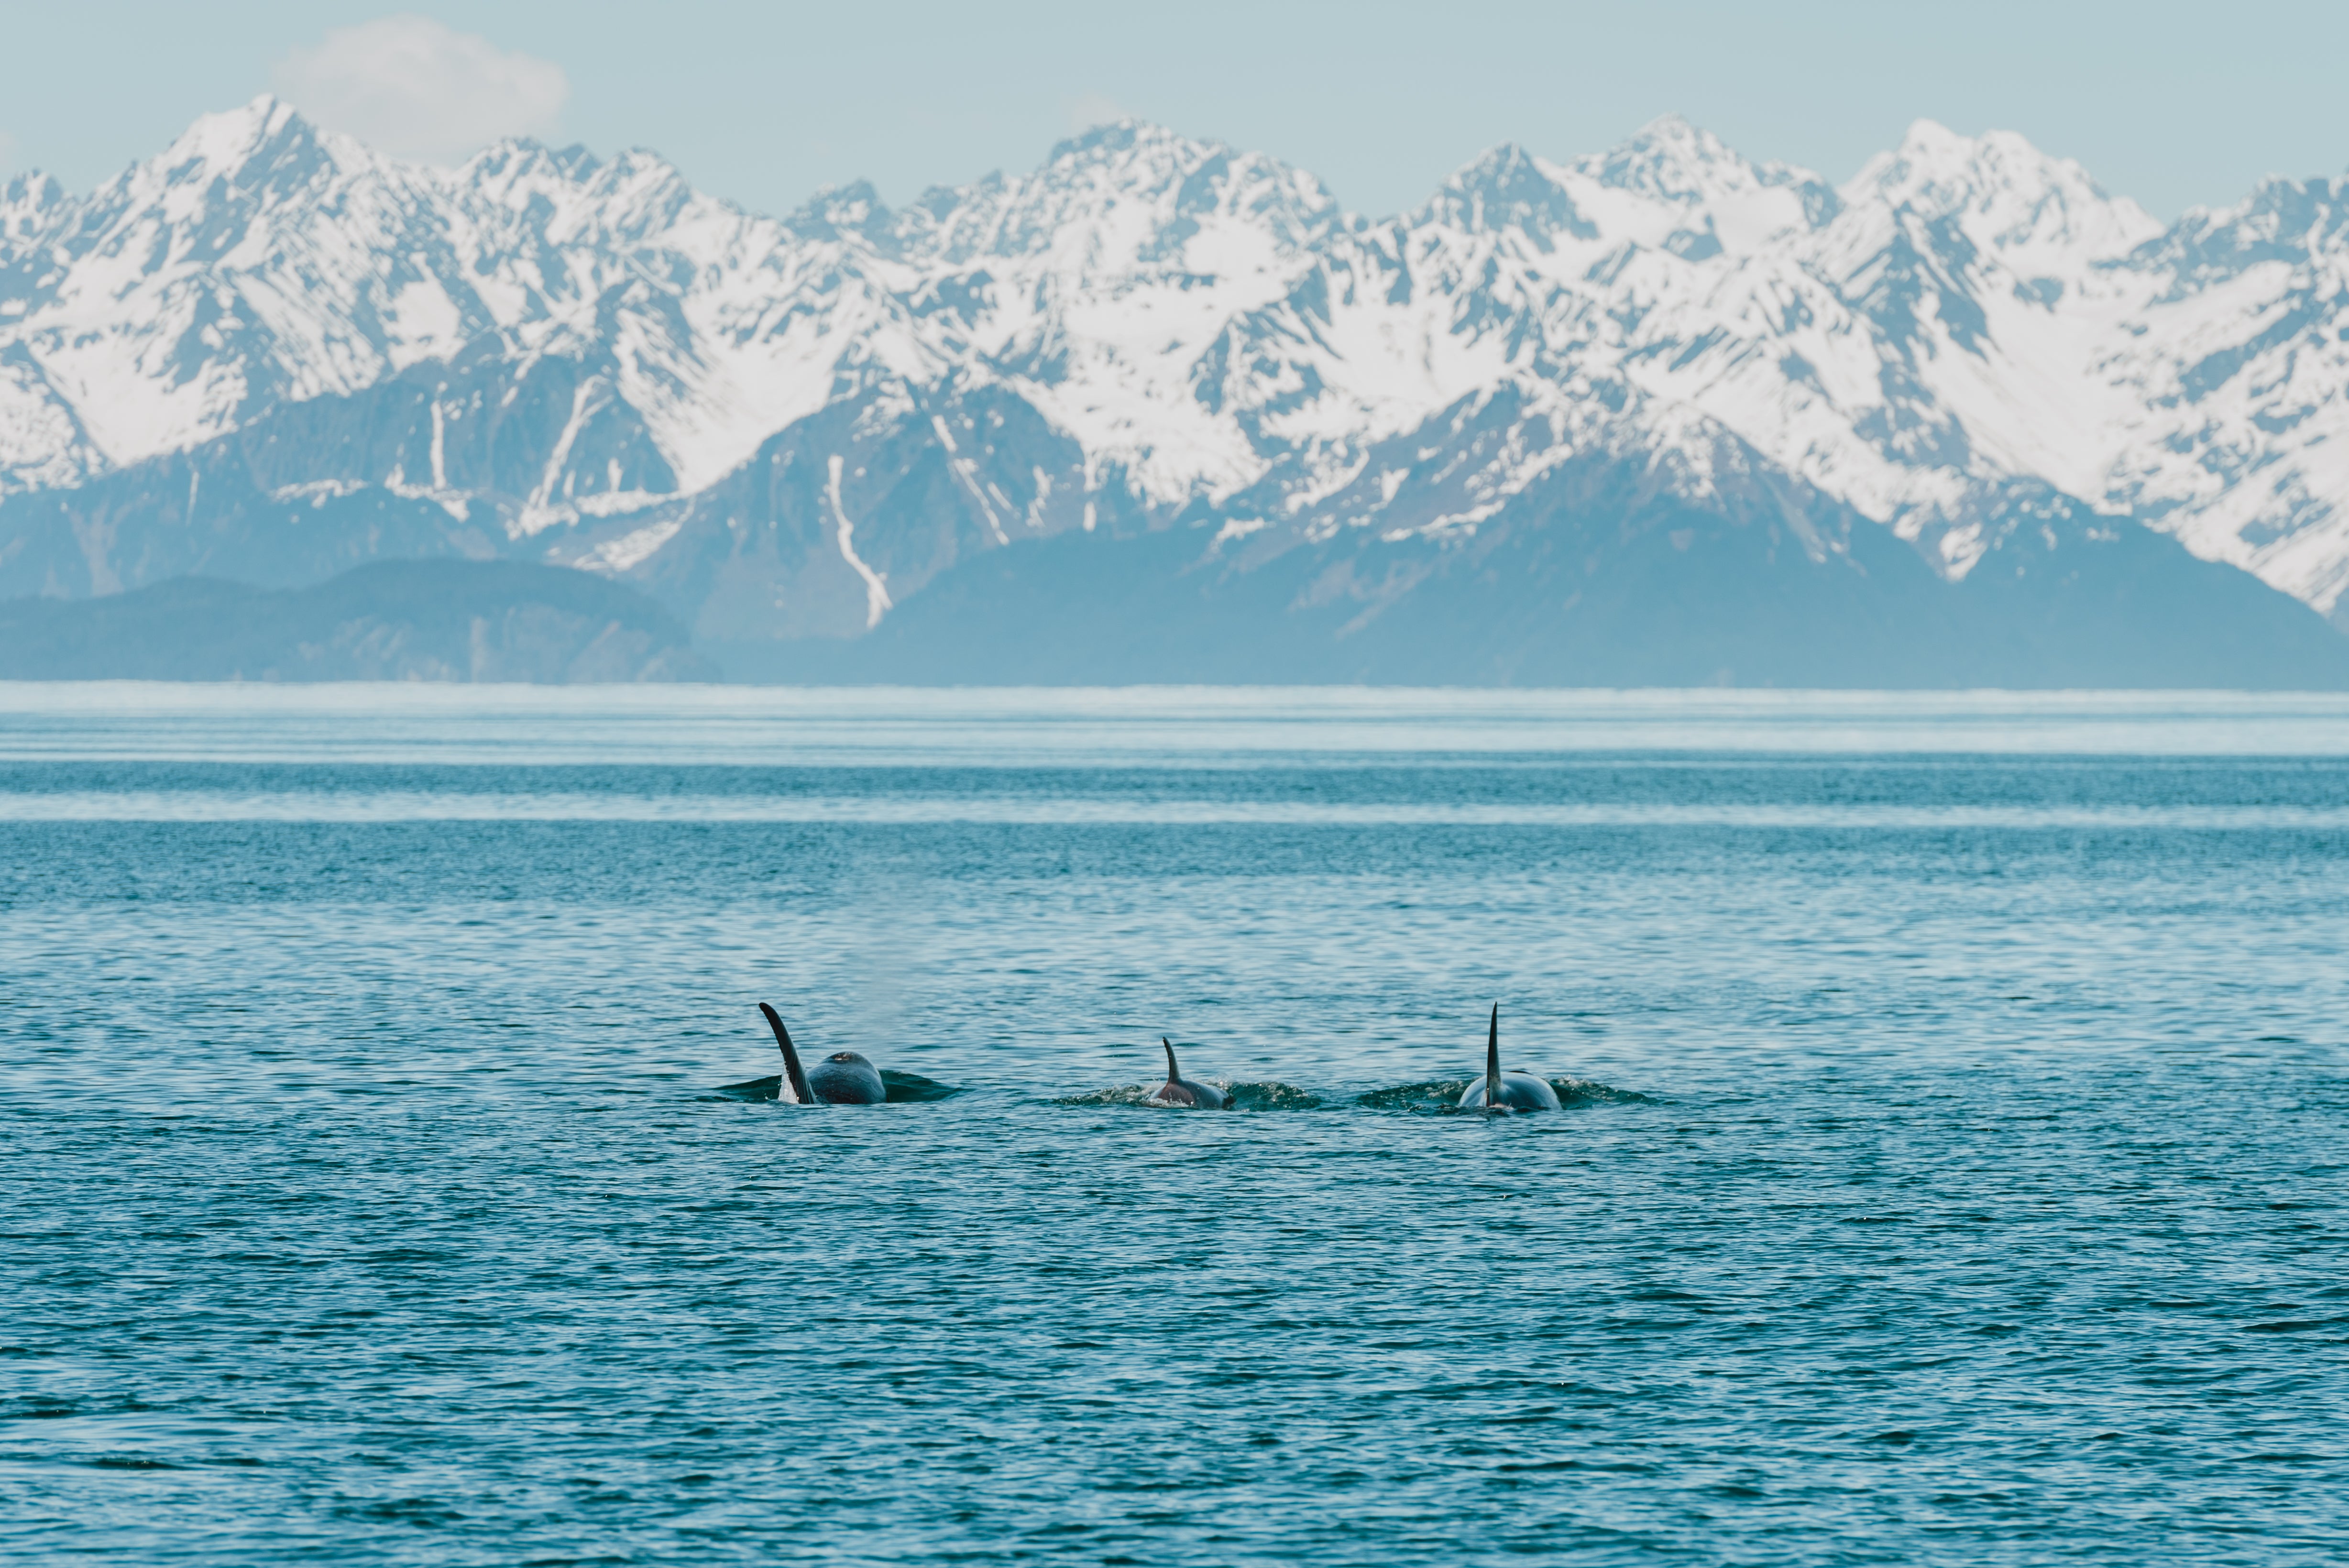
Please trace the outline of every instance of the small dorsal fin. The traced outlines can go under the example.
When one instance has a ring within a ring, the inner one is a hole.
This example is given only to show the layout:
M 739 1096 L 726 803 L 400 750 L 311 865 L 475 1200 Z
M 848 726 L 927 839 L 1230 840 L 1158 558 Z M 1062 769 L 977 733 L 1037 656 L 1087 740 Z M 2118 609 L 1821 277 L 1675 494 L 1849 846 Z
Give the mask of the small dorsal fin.
M 1497 1042 L 1497 1002 L 1493 1006 L 1489 1026 L 1485 1069 L 1485 1102 L 1488 1109 L 1499 1107 L 1503 1102 L 1501 1097 L 1501 1075 Z
M 816 1103 L 793 1044 L 781 1017 L 770 1005 L 762 1001 L 760 1007 L 776 1037 L 784 1059 L 786 1073 L 778 1098 L 791 1103 L 808 1105 Z
M 1167 1059 L 1168 1074 L 1168 1082 L 1172 1084 L 1180 1081 L 1180 1073 L 1175 1053 L 1169 1037 L 1162 1037 L 1162 1044 L 1164 1047 Z

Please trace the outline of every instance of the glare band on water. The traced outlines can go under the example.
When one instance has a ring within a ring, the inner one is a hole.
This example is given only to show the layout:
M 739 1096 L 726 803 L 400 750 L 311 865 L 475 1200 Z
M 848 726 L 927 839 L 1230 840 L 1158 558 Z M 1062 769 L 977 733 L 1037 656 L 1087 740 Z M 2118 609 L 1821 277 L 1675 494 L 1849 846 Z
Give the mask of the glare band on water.
M 269 822 L 538 821 L 1071 825 L 1472 826 L 1583 828 L 1696 827 L 1906 830 L 2349 830 L 2349 806 L 1896 806 L 1786 804 L 1361 803 L 1102 799 L 1066 796 L 861 797 L 365 791 L 243 793 L 219 791 L 121 790 L 0 793 L 0 821 Z
M 2208 756 L 2349 755 L 2349 695 L 2235 693 L 1618 691 L 1229 687 L 946 689 L 682 686 L 565 687 L 353 685 L 295 686 L 112 683 L 0 683 L 0 761 L 92 760 L 823 765 L 826 764 L 1050 762 L 1110 766 L 1359 756 L 1699 752 Z

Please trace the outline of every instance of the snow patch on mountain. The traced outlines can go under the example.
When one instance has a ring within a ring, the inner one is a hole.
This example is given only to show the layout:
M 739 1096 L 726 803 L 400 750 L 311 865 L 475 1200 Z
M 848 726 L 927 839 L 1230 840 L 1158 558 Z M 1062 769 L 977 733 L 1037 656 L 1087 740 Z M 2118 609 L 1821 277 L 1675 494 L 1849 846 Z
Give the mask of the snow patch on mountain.
M 894 211 L 866 185 L 826 191 L 780 220 L 703 196 L 658 156 L 503 142 L 448 170 L 383 159 L 268 98 L 199 120 L 169 149 L 82 198 L 31 175 L 0 189 L 0 491 L 60 491 L 342 400 L 368 407 L 367 436 L 271 463 L 266 493 L 351 485 L 498 531 L 509 547 L 646 577 L 727 522 L 696 500 L 768 470 L 801 526 L 823 525 L 823 592 L 855 595 L 843 615 L 873 625 L 954 554 L 1116 518 L 1214 521 L 1218 548 L 1259 552 L 1355 529 L 1382 539 L 1464 540 L 1579 459 L 1619 460 L 1692 501 L 1784 481 L 1889 528 L 1948 578 L 1962 578 L 2033 514 L 2011 498 L 2038 485 L 2143 521 L 2331 612 L 2349 578 L 2349 183 L 2270 181 L 2235 208 L 2195 211 L 2166 229 L 2079 168 L 2004 131 L 1968 138 L 1925 120 L 1839 188 L 1806 170 L 1751 160 L 1678 116 L 1658 119 L 1611 150 L 1563 162 L 1505 146 L 1464 164 L 1418 211 L 1380 222 L 1344 212 L 1319 180 L 1272 159 L 1128 119 L 1061 142 L 1035 172 L 932 191 Z M 905 497 L 958 509 L 977 532 L 947 548 L 889 543 L 882 477 L 781 438 L 839 416 L 829 453 L 887 448 Z

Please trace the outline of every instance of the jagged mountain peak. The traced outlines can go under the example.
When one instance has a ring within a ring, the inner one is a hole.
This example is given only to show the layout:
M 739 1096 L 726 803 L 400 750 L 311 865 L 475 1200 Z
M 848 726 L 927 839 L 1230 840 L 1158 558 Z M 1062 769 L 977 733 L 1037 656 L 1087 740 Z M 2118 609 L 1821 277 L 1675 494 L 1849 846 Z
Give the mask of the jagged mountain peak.
M 894 250 L 895 217 L 869 181 L 859 180 L 844 185 L 823 187 L 783 222 L 788 231 L 803 239 L 830 242 L 854 242 L 877 250 Z
M 1695 203 L 1713 191 L 1753 183 L 1753 175 L 1748 161 L 1720 139 L 1674 112 L 1657 118 L 1607 152 L 1578 160 L 1577 168 L 1605 184 L 1666 201 Z
M 1609 151 L 1576 161 L 1573 170 L 1611 190 L 1684 211 L 1698 226 L 1682 231 L 1666 242 L 1687 260 L 1701 260 L 1713 253 L 1745 254 L 1787 232 L 1818 230 L 1836 217 L 1842 204 L 1831 183 L 1809 170 L 1779 162 L 1755 162 L 1713 133 L 1673 113 L 1656 119 Z
M 1520 229 L 1543 239 L 1562 230 L 1584 240 L 1596 239 L 1599 231 L 1579 209 L 1561 178 L 1562 171 L 1513 141 L 1495 146 L 1453 173 L 1411 222 L 1440 223 L 1473 233 Z
M 513 139 L 490 146 L 454 170 L 404 167 L 400 171 L 439 198 L 434 207 L 459 242 L 497 251 L 516 248 L 530 235 L 530 244 L 627 250 L 648 244 L 660 248 L 699 218 L 714 220 L 719 228 L 739 228 L 748 220 L 737 210 L 698 192 L 680 171 L 656 152 L 632 148 L 605 161 L 580 146 L 554 150 L 531 139 Z M 469 238 L 459 233 L 470 224 L 480 231 Z
M 585 188 L 601 169 L 593 160 L 566 159 L 532 138 L 504 139 L 483 149 L 453 170 L 404 169 L 419 184 L 500 227 L 516 224 L 535 234 L 576 228 L 589 222 L 585 211 L 589 200 Z
M 642 242 L 690 222 L 697 216 L 733 229 L 761 224 L 737 207 L 698 191 L 681 171 L 661 156 L 646 149 L 629 149 L 594 167 L 582 190 L 586 203 L 614 232 L 626 235 L 632 242 Z
M 1341 222 L 1336 199 L 1316 177 L 1260 152 L 1239 151 L 1220 141 L 1190 138 L 1148 121 L 1123 119 L 1059 142 L 1035 173 L 1009 180 L 996 173 L 953 191 L 929 191 L 899 222 L 906 253 L 957 264 L 986 258 L 1058 257 L 1056 267 L 1089 277 L 1138 266 L 1182 266 L 1186 250 L 1210 228 L 1230 242 L 1192 259 L 1200 272 L 1221 272 L 1243 252 L 1290 255 L 1310 245 Z
M 1711 133 L 1673 114 L 1658 119 L 1609 151 L 1560 166 L 1511 142 L 1494 148 L 1451 176 L 1428 204 L 1408 221 L 1487 233 L 1525 232 L 1541 248 L 1574 241 L 1670 252 L 1684 262 L 1700 265 L 1718 256 L 1745 254 L 1784 233 L 1816 229 L 1833 218 L 1840 205 L 1830 185 L 1808 170 L 1780 164 L 1755 164 Z
M 199 116 L 154 161 L 170 168 L 198 161 L 216 164 L 239 162 L 264 145 L 286 134 L 315 134 L 315 127 L 292 105 L 266 92 L 239 106 Z
M 600 161 L 585 144 L 575 142 L 549 151 L 550 158 L 575 179 L 585 180 L 596 173 L 602 166 Z M 651 156 L 643 150 L 631 150 L 641 156 Z
M 1607 152 L 1579 160 L 1571 167 L 1607 185 L 1667 201 L 1695 205 L 1726 193 L 1819 181 L 1819 177 L 1808 170 L 1777 163 L 1755 164 L 1711 131 L 1696 126 L 1675 112 L 1655 119 Z
M 602 192 L 642 191 L 654 189 L 678 190 L 699 196 L 685 173 L 658 152 L 637 146 L 621 150 L 594 167 L 587 182 L 593 190 Z
M 1113 159 L 1139 151 L 1167 149 L 1181 153 L 1221 149 L 1220 143 L 1191 138 L 1156 122 L 1130 116 L 1099 123 L 1055 143 L 1047 155 L 1046 165 Z
M 202 117 L 161 153 L 129 167 L 72 207 L 70 247 L 120 249 L 128 224 L 170 237 L 160 242 L 166 253 L 181 259 L 223 256 L 256 222 L 267 228 L 280 213 L 297 226 L 350 199 L 348 192 L 365 189 L 381 194 L 410 185 L 398 165 L 379 158 L 354 139 L 322 130 L 281 99 L 264 94 L 236 108 Z
M 1017 184 L 1031 198 L 1051 191 L 1090 191 L 1112 201 L 1157 201 L 1175 217 L 1195 219 L 1211 212 L 1252 210 L 1293 226 L 1319 226 L 1336 215 L 1337 202 L 1318 178 L 1260 151 L 1239 150 L 1218 139 L 1192 138 L 1152 122 L 1129 118 L 1100 126 L 1056 145 L 1038 172 Z
M 1985 250 L 2064 252 L 2087 262 L 2117 258 L 2159 234 L 2162 227 L 2134 201 L 2108 193 L 2075 160 L 2048 155 L 2017 132 L 1996 130 L 1968 138 L 1928 119 L 1913 122 L 1898 148 L 1871 159 L 1840 192 L 1847 205 L 1870 204 L 1913 213 L 1927 221 L 1955 219 L 1974 244 Z
M 117 187 L 194 186 L 218 180 L 236 189 L 283 183 L 288 172 L 307 175 L 370 171 L 386 162 L 355 139 L 321 129 L 286 101 L 264 93 L 237 108 L 200 117 L 163 152 L 128 170 L 115 183 Z
M 2325 258 L 2349 282 L 2349 178 L 2294 180 L 2270 175 L 2244 201 L 2225 208 L 2196 207 L 2189 210 L 2163 236 L 2134 259 L 2140 267 L 2168 269 L 2196 285 L 2236 276 L 2261 263 L 2275 263 L 2297 268 Z
M 605 166 L 581 143 L 556 150 L 533 138 L 521 137 L 502 139 L 479 150 L 445 175 L 450 184 L 488 185 L 533 180 L 551 180 L 572 185 L 585 184 L 595 178 Z

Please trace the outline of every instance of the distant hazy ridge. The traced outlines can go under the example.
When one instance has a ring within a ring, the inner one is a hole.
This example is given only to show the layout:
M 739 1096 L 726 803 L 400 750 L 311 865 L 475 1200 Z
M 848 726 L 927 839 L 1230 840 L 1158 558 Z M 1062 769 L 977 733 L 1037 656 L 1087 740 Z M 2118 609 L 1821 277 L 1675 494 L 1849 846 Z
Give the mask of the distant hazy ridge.
M 270 591 L 191 577 L 89 601 L 22 600 L 0 604 L 0 679 L 186 679 L 223 681 L 417 680 L 562 683 L 709 679 L 719 672 L 688 647 L 681 626 L 639 593 L 582 573 L 513 562 L 389 562 L 358 569 L 311 590 Z

